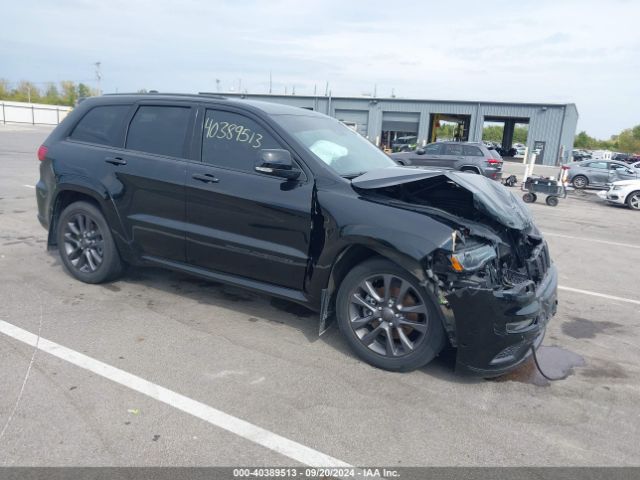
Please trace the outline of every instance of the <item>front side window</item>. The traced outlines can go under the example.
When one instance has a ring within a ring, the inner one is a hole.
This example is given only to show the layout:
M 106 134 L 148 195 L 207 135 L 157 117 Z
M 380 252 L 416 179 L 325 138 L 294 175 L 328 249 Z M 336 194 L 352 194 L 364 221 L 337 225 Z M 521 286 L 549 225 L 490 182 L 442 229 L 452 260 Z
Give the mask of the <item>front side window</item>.
M 190 118 L 190 107 L 172 106 L 140 106 L 130 124 L 126 142 L 126 148 L 143 152 L 175 157 L 183 157 L 186 137 Z
M 271 117 L 286 130 L 310 152 L 322 162 L 326 164 L 340 176 L 351 177 L 379 168 L 389 167 L 397 165 L 394 161 L 366 139 L 337 120 L 323 116 L 313 116 L 284 114 Z
M 425 153 L 430 154 L 436 155 L 440 153 L 440 150 L 441 146 L 437 144 L 429 144 L 431 145 L 427 145 L 424 149 Z
M 97 106 L 90 110 L 80 121 L 75 127 L 69 137 L 74 140 L 109 146 L 117 146 L 121 147 L 123 124 L 126 115 L 130 108 L 130 105 L 111 105 L 107 106 Z
M 240 114 L 224 111 L 207 109 L 205 115 L 202 139 L 202 161 L 216 166 L 254 173 L 255 166 L 262 149 L 277 149 L 282 148 L 274 138 L 263 127 L 253 120 Z

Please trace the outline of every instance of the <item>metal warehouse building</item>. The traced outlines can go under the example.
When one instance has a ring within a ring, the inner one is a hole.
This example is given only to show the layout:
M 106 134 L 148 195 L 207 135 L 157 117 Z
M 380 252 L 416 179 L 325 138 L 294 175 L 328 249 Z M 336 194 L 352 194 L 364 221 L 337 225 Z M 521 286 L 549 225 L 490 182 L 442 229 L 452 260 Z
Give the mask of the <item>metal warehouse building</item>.
M 456 138 L 462 141 L 481 141 L 485 124 L 502 123 L 504 127 L 502 146 L 508 150 L 513 143 L 513 133 L 516 125 L 528 125 L 527 147 L 541 150 L 536 161 L 550 166 L 569 161 L 571 155 L 578 117 L 578 113 L 575 104 L 549 104 L 426 100 L 413 99 L 283 95 L 257 94 L 224 94 L 264 101 L 280 103 L 317 111 L 339 119 L 378 145 L 388 144 L 399 138 L 417 137 L 417 144 L 422 145 L 436 140 L 437 129 L 443 122 L 456 125 Z

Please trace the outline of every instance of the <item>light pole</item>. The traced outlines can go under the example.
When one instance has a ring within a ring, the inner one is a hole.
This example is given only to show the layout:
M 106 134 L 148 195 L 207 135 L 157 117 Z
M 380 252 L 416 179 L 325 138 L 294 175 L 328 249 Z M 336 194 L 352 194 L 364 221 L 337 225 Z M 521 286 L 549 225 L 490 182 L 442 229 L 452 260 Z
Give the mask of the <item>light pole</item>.
M 101 62 L 99 61 L 94 63 L 95 67 L 96 67 L 95 74 L 97 81 L 97 85 L 98 95 L 101 95 L 101 91 L 100 84 L 102 76 L 101 71 Z

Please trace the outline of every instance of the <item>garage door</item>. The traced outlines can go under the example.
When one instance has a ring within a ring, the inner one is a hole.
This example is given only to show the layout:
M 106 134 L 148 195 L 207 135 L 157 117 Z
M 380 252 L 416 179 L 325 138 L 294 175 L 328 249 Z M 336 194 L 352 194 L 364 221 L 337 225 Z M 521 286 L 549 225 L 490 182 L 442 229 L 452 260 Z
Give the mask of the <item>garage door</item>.
M 420 115 L 419 113 L 407 112 L 383 112 L 382 131 L 413 132 L 417 134 L 419 125 Z
M 344 110 L 336 109 L 335 112 L 335 117 L 339 120 L 343 122 L 352 128 L 363 136 L 367 136 L 368 115 L 368 111 L 358 110 Z

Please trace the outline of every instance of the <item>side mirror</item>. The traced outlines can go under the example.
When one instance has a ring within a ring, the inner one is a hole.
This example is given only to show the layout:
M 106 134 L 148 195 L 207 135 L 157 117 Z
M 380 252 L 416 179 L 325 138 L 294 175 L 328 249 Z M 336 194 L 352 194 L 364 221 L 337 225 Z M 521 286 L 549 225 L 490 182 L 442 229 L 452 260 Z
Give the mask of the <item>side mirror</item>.
M 294 167 L 293 161 L 290 153 L 288 150 L 280 149 L 264 149 L 259 151 L 259 158 L 255 166 L 255 170 L 258 172 L 291 180 L 297 179 L 300 175 L 301 171 Z
M 426 152 L 424 148 L 419 148 L 417 149 L 416 149 L 415 153 L 419 155 L 424 155 Z

